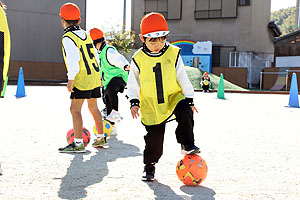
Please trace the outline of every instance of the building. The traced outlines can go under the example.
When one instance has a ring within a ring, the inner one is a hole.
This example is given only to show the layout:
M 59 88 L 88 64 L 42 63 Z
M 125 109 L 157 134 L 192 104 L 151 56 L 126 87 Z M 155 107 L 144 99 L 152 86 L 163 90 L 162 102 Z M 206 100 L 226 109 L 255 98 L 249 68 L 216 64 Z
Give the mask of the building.
M 298 30 L 273 40 L 274 44 L 274 67 L 264 69 L 263 84 L 262 83 L 263 89 L 269 89 L 276 85 L 280 85 L 280 90 L 289 90 L 292 76 L 292 73 L 296 73 L 299 78 L 300 74 L 300 30 Z M 300 88 L 300 83 L 298 80 L 298 88 Z M 282 79 L 281 84 L 277 83 Z
M 59 80 L 57 81 L 67 80 L 66 73 L 66 69 L 63 60 L 61 45 L 61 40 L 63 33 L 63 29 L 61 25 L 59 14 L 60 7 L 69 0 L 50 1 L 48 0 L 2 0 L 3 3 L 7 5 L 7 18 L 11 36 L 11 54 L 9 74 L 9 80 L 16 80 L 18 76 L 19 67 L 23 67 L 24 75 L 25 80 L 41 80 L 48 81 Z M 71 0 L 78 5 L 81 11 L 81 27 L 85 29 L 86 15 L 86 0 Z
M 229 52 L 233 51 L 244 52 L 252 52 L 258 55 L 273 54 L 274 48 L 272 41 L 274 36 L 268 28 L 270 17 L 270 12 L 271 0 L 184 0 L 132 0 L 132 20 L 131 25 L 133 30 L 138 34 L 140 31 L 140 21 L 145 14 L 154 11 L 162 13 L 167 20 L 170 32 L 168 41 L 181 40 L 206 41 L 212 41 L 213 45 L 213 67 L 228 67 L 229 61 Z M 137 45 L 141 44 L 138 40 Z

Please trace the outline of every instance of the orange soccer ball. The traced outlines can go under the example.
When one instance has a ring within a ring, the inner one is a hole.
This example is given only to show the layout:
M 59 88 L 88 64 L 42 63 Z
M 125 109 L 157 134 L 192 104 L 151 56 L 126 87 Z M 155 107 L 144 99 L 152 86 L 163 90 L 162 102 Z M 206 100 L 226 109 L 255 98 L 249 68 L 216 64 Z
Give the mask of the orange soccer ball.
M 178 162 L 176 168 L 176 173 L 180 181 L 186 185 L 198 185 L 202 183 L 205 179 L 207 175 L 207 166 L 205 160 L 200 157 L 199 155 L 193 154 L 188 154 L 190 155 L 185 155 L 185 157 L 179 161 Z

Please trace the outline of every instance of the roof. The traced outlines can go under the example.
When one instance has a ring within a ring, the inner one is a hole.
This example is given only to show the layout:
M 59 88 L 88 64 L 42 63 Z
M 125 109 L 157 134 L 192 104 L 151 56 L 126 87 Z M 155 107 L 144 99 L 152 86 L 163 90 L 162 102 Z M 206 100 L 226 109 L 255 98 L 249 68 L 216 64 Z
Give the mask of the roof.
M 282 40 L 290 37 L 295 35 L 300 34 L 300 30 L 296 30 L 298 31 L 295 31 L 286 35 L 283 36 L 279 38 L 274 39 L 273 42 L 275 43 Z

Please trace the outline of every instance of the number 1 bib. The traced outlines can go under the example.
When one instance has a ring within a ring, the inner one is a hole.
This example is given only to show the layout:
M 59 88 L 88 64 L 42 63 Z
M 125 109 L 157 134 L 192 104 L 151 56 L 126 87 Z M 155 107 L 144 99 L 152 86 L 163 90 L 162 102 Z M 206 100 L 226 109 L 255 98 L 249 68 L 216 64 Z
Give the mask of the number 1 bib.
M 180 49 L 172 45 L 169 45 L 166 51 L 162 55 L 158 56 L 151 56 L 147 54 L 141 49 L 133 56 L 133 60 L 139 69 L 140 75 L 140 102 L 141 118 L 142 122 L 146 125 L 153 125 L 161 123 L 171 116 L 178 102 L 184 98 L 181 87 L 179 85 L 176 79 L 176 67 L 179 55 L 180 55 Z

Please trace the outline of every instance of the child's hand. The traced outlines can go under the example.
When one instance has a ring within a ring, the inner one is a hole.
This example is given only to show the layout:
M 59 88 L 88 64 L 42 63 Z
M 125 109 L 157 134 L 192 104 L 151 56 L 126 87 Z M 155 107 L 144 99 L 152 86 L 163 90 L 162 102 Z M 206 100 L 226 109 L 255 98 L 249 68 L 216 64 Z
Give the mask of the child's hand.
M 74 80 L 68 80 L 67 87 L 68 91 L 71 92 L 75 92 L 73 90 Z
M 127 71 L 130 71 L 130 65 L 126 65 L 128 66 L 123 70 Z
M 198 112 L 198 111 L 195 106 L 190 106 L 194 114 L 196 110 L 197 114 Z
M 138 106 L 132 106 L 131 109 L 131 114 L 134 120 L 136 117 L 136 120 L 139 116 L 139 112 L 138 114 L 139 108 Z

